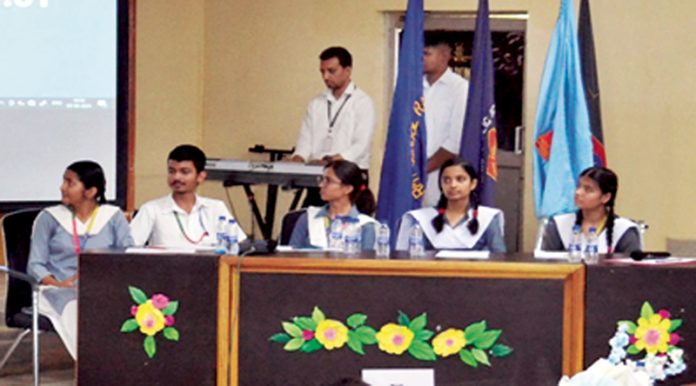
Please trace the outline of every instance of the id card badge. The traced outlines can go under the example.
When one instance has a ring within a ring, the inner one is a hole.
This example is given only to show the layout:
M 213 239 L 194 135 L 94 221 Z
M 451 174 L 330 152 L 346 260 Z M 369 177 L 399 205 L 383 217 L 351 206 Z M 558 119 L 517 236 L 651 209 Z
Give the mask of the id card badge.
M 320 154 L 326 155 L 327 154 L 332 154 L 331 152 L 333 144 L 333 137 L 331 133 L 324 138 L 321 148 Z

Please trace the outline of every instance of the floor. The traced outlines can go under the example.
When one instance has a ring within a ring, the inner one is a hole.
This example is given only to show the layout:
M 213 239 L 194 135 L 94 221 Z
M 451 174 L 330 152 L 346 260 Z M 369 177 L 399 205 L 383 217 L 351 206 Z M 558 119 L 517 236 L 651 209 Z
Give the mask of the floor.
M 44 386 L 70 386 L 75 384 L 74 372 L 71 368 L 66 370 L 53 370 L 45 372 L 41 372 L 40 379 L 40 384 Z M 0 384 L 4 386 L 20 386 L 33 385 L 33 379 L 32 374 L 21 374 L 17 375 L 0 376 Z

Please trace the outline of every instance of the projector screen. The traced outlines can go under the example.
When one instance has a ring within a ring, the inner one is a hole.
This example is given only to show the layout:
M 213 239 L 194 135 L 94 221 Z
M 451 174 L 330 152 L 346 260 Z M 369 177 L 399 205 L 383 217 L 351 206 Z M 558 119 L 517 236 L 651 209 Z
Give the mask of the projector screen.
M 109 0 L 0 0 L 0 160 L 2 180 L 0 191 L 0 210 L 59 201 L 59 189 L 66 166 L 75 161 L 87 159 L 98 162 L 104 169 L 107 181 L 106 198 L 124 205 L 127 167 L 127 96 L 128 32 L 127 1 Z

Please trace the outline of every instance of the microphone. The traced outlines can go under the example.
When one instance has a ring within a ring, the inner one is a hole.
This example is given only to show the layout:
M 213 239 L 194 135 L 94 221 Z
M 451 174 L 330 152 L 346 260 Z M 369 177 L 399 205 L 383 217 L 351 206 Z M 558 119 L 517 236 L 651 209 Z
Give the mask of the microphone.
M 660 251 L 642 251 L 639 250 L 631 252 L 630 257 L 636 261 L 640 261 L 646 259 L 662 259 L 671 256 L 670 252 Z

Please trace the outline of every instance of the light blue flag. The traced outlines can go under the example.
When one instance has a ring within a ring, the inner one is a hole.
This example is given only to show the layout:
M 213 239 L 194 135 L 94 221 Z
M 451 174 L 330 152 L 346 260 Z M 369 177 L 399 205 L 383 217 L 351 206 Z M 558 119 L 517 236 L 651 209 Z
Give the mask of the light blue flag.
M 381 174 L 377 214 L 377 219 L 387 223 L 391 230 L 391 244 L 394 248 L 397 232 L 396 225 L 404 213 L 412 209 L 420 208 L 423 195 L 427 161 L 426 148 L 425 113 L 423 103 L 423 82 L 422 77 L 424 40 L 423 33 L 423 0 L 408 0 L 404 30 L 400 46 L 398 72 L 387 136 Z
M 572 0 L 561 0 L 560 14 L 551 40 L 543 73 L 537 111 L 535 128 L 534 165 L 534 188 L 536 215 L 541 218 L 574 211 L 574 193 L 579 174 L 586 168 L 593 165 L 593 154 L 588 111 L 585 98 L 579 58 Z

